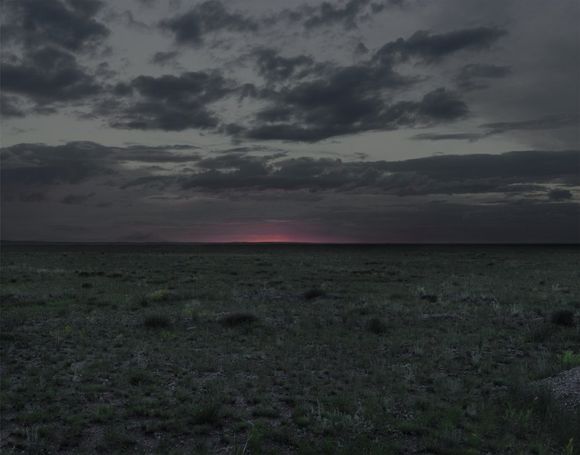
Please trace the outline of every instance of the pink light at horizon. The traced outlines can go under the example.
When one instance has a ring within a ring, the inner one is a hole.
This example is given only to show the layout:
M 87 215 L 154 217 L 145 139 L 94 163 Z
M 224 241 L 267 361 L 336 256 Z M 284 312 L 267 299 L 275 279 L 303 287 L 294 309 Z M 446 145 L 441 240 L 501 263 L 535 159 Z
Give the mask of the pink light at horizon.
M 184 235 L 180 235 L 180 241 L 195 242 L 224 243 L 357 243 L 361 241 L 347 236 L 337 235 L 330 232 L 322 226 L 303 222 L 289 221 L 268 220 L 263 222 L 226 222 L 222 224 L 197 225 L 192 227 L 192 231 Z

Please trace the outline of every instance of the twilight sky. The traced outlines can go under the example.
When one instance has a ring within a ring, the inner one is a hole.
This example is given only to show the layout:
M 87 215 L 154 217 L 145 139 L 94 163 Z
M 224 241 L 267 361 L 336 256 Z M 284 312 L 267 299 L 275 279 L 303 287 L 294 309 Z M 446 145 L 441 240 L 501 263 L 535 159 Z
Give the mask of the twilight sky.
M 190 241 L 415 242 L 580 242 L 580 31 L 580 5 L 577 0 L 336 0 L 2 0 L 1 125 L 2 238 L 6 240 L 90 241 Z

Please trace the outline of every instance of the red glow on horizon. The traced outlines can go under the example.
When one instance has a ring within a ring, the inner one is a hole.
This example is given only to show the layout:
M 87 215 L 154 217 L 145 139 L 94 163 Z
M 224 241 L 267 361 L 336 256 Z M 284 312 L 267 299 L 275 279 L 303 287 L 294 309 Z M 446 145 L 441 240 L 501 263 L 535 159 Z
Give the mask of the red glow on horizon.
M 298 222 L 264 222 L 262 223 L 227 223 L 220 225 L 213 225 L 213 229 L 203 230 L 206 232 L 200 232 L 200 226 L 196 226 L 198 232 L 188 234 L 186 241 L 193 242 L 220 243 L 318 243 L 359 243 L 351 238 L 340 236 L 327 232 L 319 226 Z
M 230 237 L 223 242 L 246 243 L 343 243 L 347 240 L 338 240 L 334 238 L 304 235 L 296 235 L 278 234 L 272 233 L 274 234 L 251 234 L 240 236 Z

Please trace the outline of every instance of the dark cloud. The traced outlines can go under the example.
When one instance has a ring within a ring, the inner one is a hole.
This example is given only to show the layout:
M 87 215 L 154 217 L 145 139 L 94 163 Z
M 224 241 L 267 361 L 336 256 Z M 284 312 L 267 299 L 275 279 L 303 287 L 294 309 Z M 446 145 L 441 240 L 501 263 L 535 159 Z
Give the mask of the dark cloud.
M 348 29 L 356 28 L 361 20 L 372 14 L 377 14 L 381 12 L 385 9 L 392 6 L 402 6 L 406 0 L 381 0 L 377 1 L 365 0 L 347 0 L 349 1 L 334 2 L 324 1 L 320 4 L 315 6 L 311 5 L 302 5 L 296 8 L 284 10 L 283 12 L 265 20 L 268 25 L 277 25 L 280 20 L 284 20 L 295 23 L 300 23 L 308 30 L 313 30 L 322 27 L 328 27 L 338 25 Z
M 127 84 L 119 84 L 116 88 L 116 93 L 121 97 L 113 101 L 102 114 L 111 116 L 110 125 L 117 128 L 140 129 L 144 130 L 155 129 L 170 131 L 179 131 L 191 128 L 212 128 L 218 126 L 218 119 L 214 113 L 209 110 L 208 105 L 232 93 L 236 88 L 218 72 L 186 72 L 178 76 L 166 75 L 158 77 L 144 76 L 139 76 Z
M 452 54 L 465 50 L 478 50 L 487 49 L 507 33 L 503 30 L 491 27 L 478 27 L 474 28 L 464 29 L 434 35 L 431 31 L 417 31 L 408 39 L 400 38 L 395 41 L 388 43 L 376 52 L 374 58 L 382 62 L 403 61 L 414 58 L 430 63 L 436 62 Z
M 167 52 L 157 52 L 152 56 L 151 61 L 153 63 L 161 66 L 165 66 L 169 64 L 175 63 L 176 59 L 179 55 L 179 52 L 175 51 L 169 51 Z
M 36 192 L 31 193 L 27 192 L 29 193 L 23 193 L 19 195 L 19 200 L 22 202 L 33 203 L 37 203 L 46 201 L 47 199 L 45 194 Z
M 106 176 L 118 187 L 128 188 L 137 186 L 161 188 L 172 186 L 177 189 L 194 189 L 213 192 L 252 190 L 318 191 L 378 193 L 406 195 L 486 193 L 523 193 L 538 189 L 535 185 L 572 181 L 580 175 L 580 151 L 552 152 L 531 151 L 511 152 L 498 155 L 447 155 L 401 161 L 361 161 L 345 162 L 338 159 L 301 157 L 288 159 L 283 151 L 260 156 L 234 152 L 203 157 L 184 146 L 168 146 L 150 147 L 134 145 L 127 147 L 111 147 L 85 142 L 74 142 L 59 146 L 50 146 L 42 144 L 22 144 L 2 149 L 2 185 L 17 187 L 35 185 L 79 184 L 91 178 Z M 175 168 L 161 175 L 150 174 L 146 166 L 137 174 L 122 165 L 129 162 L 140 165 L 151 163 L 166 165 L 190 163 L 190 168 Z M 553 201 L 563 194 L 556 192 Z
M 572 199 L 573 195 L 570 191 L 565 189 L 557 188 L 558 189 L 553 189 L 548 192 L 548 198 L 553 201 L 564 201 Z
M 452 121 L 466 116 L 468 112 L 467 106 L 457 95 L 442 88 L 440 88 L 426 94 L 423 98 L 418 107 L 418 111 L 420 122 L 423 123 L 446 121 Z
M 3 185 L 47 185 L 63 183 L 75 184 L 97 175 L 112 174 L 112 170 L 106 162 L 106 156 L 110 153 L 106 147 L 92 143 L 77 142 L 59 146 L 50 146 L 42 144 L 20 144 L 1 149 L 2 165 L 1 173 Z
M 577 215 L 578 205 L 570 203 L 561 203 L 557 204 L 532 201 L 519 201 L 499 204 L 477 204 L 450 202 L 430 202 L 402 208 L 396 207 L 383 208 L 379 206 L 372 210 L 363 208 L 341 207 L 330 213 L 325 213 L 324 225 L 334 234 L 347 234 L 354 238 L 371 243 L 389 242 L 396 243 L 415 242 L 448 243 L 571 243 L 576 244 L 580 242 L 580 220 Z
M 225 126 L 223 132 L 252 139 L 315 142 L 332 137 L 376 130 L 392 130 L 404 127 L 429 126 L 453 121 L 466 117 L 469 112 L 468 106 L 457 94 L 443 88 L 436 89 L 424 95 L 420 101 L 390 101 L 396 92 L 416 84 L 420 81 L 419 77 L 402 76 L 395 68 L 399 63 L 413 57 L 432 62 L 461 50 L 474 50 L 487 48 L 506 33 L 496 28 L 480 27 L 439 34 L 421 31 L 406 39 L 400 39 L 386 44 L 367 60 L 353 66 L 338 66 L 317 64 L 308 56 L 283 57 L 273 49 L 258 48 L 253 53 L 257 61 L 258 72 L 269 82 L 283 82 L 282 89 L 256 90 L 252 94 L 270 102 L 257 113 L 251 125 L 233 124 Z M 481 64 L 466 71 L 472 79 L 494 72 Z M 470 136 L 468 140 L 475 140 L 480 137 Z
M 35 48 L 40 46 L 55 45 L 74 52 L 93 47 L 101 43 L 109 34 L 108 28 L 102 23 L 96 20 L 95 16 L 103 6 L 103 1 L 97 0 L 4 0 L 3 5 L 4 11 L 10 19 L 5 25 L 4 34 L 5 40 L 18 42 L 29 48 Z
M 359 14 L 363 12 L 370 3 L 370 0 L 349 0 L 344 6 L 336 5 L 338 4 L 325 1 L 308 16 L 304 22 L 304 26 L 308 29 L 316 28 L 316 27 L 333 25 L 338 23 L 343 25 L 346 28 L 352 28 L 356 27 L 356 21 Z
M 133 145 L 121 148 L 111 148 L 115 151 L 113 156 L 116 161 L 148 163 L 181 163 L 194 162 L 201 159 L 200 154 L 191 151 L 199 148 L 198 147 L 189 145 L 178 145 L 153 146 Z M 188 152 L 184 154 L 176 153 L 177 152 Z
M 0 149 L 0 155 L 2 159 L 1 180 L 4 187 L 19 187 L 23 185 L 43 185 L 78 184 L 95 177 L 106 176 L 112 177 L 123 173 L 121 164 L 130 162 L 134 164 L 155 163 L 169 164 L 193 162 L 200 160 L 199 155 L 191 152 L 192 146 L 173 145 L 153 147 L 135 145 L 127 147 L 109 147 L 90 142 L 71 142 L 63 145 L 53 146 L 42 144 L 20 144 Z
M 249 145 L 230 147 L 224 149 L 212 150 L 212 153 L 227 154 L 240 154 L 242 155 L 254 152 L 267 152 L 283 156 L 289 152 L 278 148 L 274 148 L 264 145 L 253 145 Z
M 62 198 L 61 202 L 62 204 L 73 205 L 81 205 L 83 204 L 91 198 L 95 196 L 95 193 L 91 193 L 89 194 L 69 194 Z
M 24 117 L 25 115 L 24 110 L 20 107 L 18 98 L 16 97 L 3 94 L 0 94 L 0 116 L 4 118 Z
M 139 179 L 129 185 L 176 185 L 184 189 L 193 188 L 204 191 L 217 192 L 232 190 L 261 191 L 278 190 L 293 191 L 298 190 L 385 193 L 403 196 L 408 195 L 485 193 L 523 193 L 537 191 L 542 188 L 539 184 L 561 181 L 580 175 L 580 151 L 548 152 L 525 151 L 491 155 L 440 156 L 394 162 L 377 161 L 344 162 L 338 159 L 297 157 L 283 160 L 284 155 L 274 155 L 258 157 L 235 154 L 206 158 L 197 163 L 197 172 L 170 178 L 166 176 Z
M 536 151 L 518 151 L 494 155 L 475 154 L 462 156 L 449 155 L 394 162 L 387 165 L 390 170 L 402 172 L 417 172 L 428 176 L 446 180 L 458 178 L 473 179 L 481 179 L 494 177 L 523 179 L 528 180 L 539 179 L 544 180 L 569 175 L 575 175 L 580 173 L 580 151 L 564 151 L 560 152 Z
M 254 20 L 240 13 L 228 11 L 222 3 L 218 0 L 209 0 L 197 5 L 186 13 L 163 21 L 160 24 L 163 29 L 170 31 L 173 35 L 176 42 L 180 44 L 186 44 L 198 46 L 202 44 L 206 34 L 219 31 L 240 32 L 257 30 L 258 26 Z
M 313 73 L 314 79 L 302 81 L 300 75 L 291 79 L 297 66 L 312 64 L 308 58 L 303 56 L 288 60 L 269 50 L 265 54 L 261 51 L 263 60 L 261 72 L 267 74 L 270 79 L 286 76 L 286 85 L 280 90 L 263 93 L 262 97 L 270 101 L 270 105 L 258 112 L 255 125 L 247 129 L 238 125 L 236 129 L 249 138 L 266 140 L 275 139 L 312 142 L 330 137 L 368 130 L 385 128 L 385 122 L 380 116 L 386 115 L 387 107 L 382 99 L 382 92 L 412 85 L 413 81 L 398 74 L 389 65 L 373 65 L 368 62 L 363 64 L 336 68 L 319 65 Z
M 128 28 L 132 28 L 139 31 L 146 33 L 150 33 L 154 26 L 150 25 L 135 18 L 133 14 L 130 10 L 126 10 L 125 12 L 119 13 L 112 11 L 109 14 L 107 20 L 113 20 L 118 21 L 122 23 L 124 27 Z
M 564 114 L 550 115 L 535 119 L 519 121 L 503 122 L 494 122 L 481 125 L 481 127 L 489 130 L 488 134 L 501 134 L 509 131 L 528 130 L 538 130 L 557 129 L 572 126 L 580 126 L 580 115 L 577 113 L 573 113 L 569 114 Z
M 43 47 L 29 53 L 23 60 L 16 62 L 5 62 L 0 68 L 0 75 L 4 92 L 25 96 L 32 101 L 39 105 L 76 101 L 99 93 L 100 87 L 94 77 L 78 64 L 75 56 L 53 47 Z
M 272 106 L 260 112 L 256 118 L 264 123 L 242 131 L 242 135 L 251 139 L 314 142 L 332 137 L 375 130 L 393 130 L 403 127 L 427 126 L 459 119 L 467 115 L 468 107 L 457 95 L 442 88 L 437 89 L 424 95 L 420 101 L 405 101 L 389 104 L 380 97 L 381 83 L 396 85 L 400 83 L 397 79 L 378 81 L 376 75 L 368 72 L 366 68 L 350 67 L 336 74 L 332 78 L 303 84 L 283 92 L 281 98 Z M 289 118 L 294 121 L 286 123 L 275 123 Z
M 314 222 L 339 237 L 373 241 L 511 241 L 522 225 L 531 226 L 518 241 L 578 241 L 578 205 L 573 202 L 571 187 L 545 190 L 580 176 L 580 151 L 556 152 L 527 151 L 490 155 L 442 156 L 400 161 L 345 161 L 329 158 L 289 157 L 280 152 L 257 157 L 247 149 L 202 157 L 188 145 L 110 147 L 92 143 L 78 142 L 57 146 L 22 144 L 2 149 L 2 197 L 5 202 L 3 219 L 5 238 L 25 237 L 51 239 L 56 225 L 83 228 L 81 239 L 96 235 L 111 236 L 105 225 L 115 218 L 122 224 L 113 226 L 116 238 L 132 231 L 153 232 L 189 227 L 197 218 L 212 223 L 215 234 L 226 219 L 254 219 L 263 226 L 263 216 L 301 220 L 307 227 Z M 42 205 L 53 189 L 63 204 L 60 209 L 51 203 L 51 221 L 39 217 L 25 205 L 30 202 Z M 97 214 L 75 215 L 87 204 L 100 207 Z M 162 175 L 145 165 L 153 162 L 165 167 Z M 191 161 L 187 167 L 170 165 L 184 162 L 188 155 Z M 384 235 L 386 225 L 393 238 L 387 239 Z M 62 183 L 66 183 L 67 193 L 62 197 Z M 41 192 L 31 187 L 40 184 L 44 185 Z M 141 165 L 139 173 L 134 171 L 135 165 Z M 117 204 L 106 203 L 113 198 Z
M 489 64 L 469 64 L 462 67 L 456 76 L 456 80 L 459 87 L 464 90 L 471 90 L 487 88 L 488 86 L 487 82 L 491 79 L 498 79 L 503 78 L 511 74 L 511 67 Z
M 413 139 L 437 141 L 442 140 L 465 140 L 473 142 L 492 136 L 502 134 L 513 131 L 536 131 L 560 129 L 576 125 L 580 125 L 580 117 L 576 114 L 562 114 L 558 115 L 550 115 L 535 119 L 519 121 L 486 123 L 479 126 L 485 131 L 478 133 L 424 133 L 413 136 Z
M 257 65 L 258 73 L 268 81 L 276 81 L 281 80 L 285 81 L 291 77 L 300 77 L 305 76 L 310 68 L 315 64 L 311 57 L 303 55 L 292 57 L 286 57 L 280 56 L 277 50 L 265 48 L 258 48 L 253 52 Z
M 476 141 L 482 138 L 482 134 L 476 133 L 422 133 L 422 134 L 413 135 L 412 139 L 419 140 L 428 140 L 432 141 L 449 140 L 466 140 L 471 142 Z
M 183 239 L 190 239 L 196 222 L 202 219 L 200 231 L 225 232 L 227 221 L 252 220 L 254 232 L 270 219 L 319 223 L 321 231 L 332 232 L 338 237 L 383 241 L 391 233 L 395 239 L 444 241 L 526 239 L 578 239 L 579 151 L 541 152 L 541 150 L 578 150 L 578 76 L 577 5 L 571 0 L 553 5 L 541 0 L 488 2 L 472 0 L 442 0 L 438 2 L 387 0 L 291 1 L 280 7 L 266 1 L 256 2 L 131 0 L 120 2 L 100 0 L 0 0 L 3 4 L 0 111 L 7 123 L 2 140 L 11 145 L 20 137 L 62 145 L 20 144 L 1 150 L 2 220 L 9 236 L 114 239 L 138 234 L 136 239 L 175 238 L 172 229 L 183 229 Z M 112 147 L 89 142 L 63 142 L 83 134 L 108 143 L 142 140 L 163 141 L 163 134 L 186 138 L 192 128 L 207 148 L 182 145 Z M 494 154 L 513 142 L 533 151 L 488 155 L 472 155 L 484 149 Z M 404 158 L 439 153 L 446 144 L 417 141 L 452 141 L 447 149 L 461 154 L 408 160 Z M 325 144 L 285 144 L 287 152 L 264 140 L 277 140 L 312 143 L 329 139 Z M 146 131 L 108 131 L 107 126 Z M 60 113 L 46 119 L 27 115 Z M 414 130 L 388 136 L 385 131 Z
M 266 170 L 266 163 L 272 158 L 268 156 L 266 157 L 246 156 L 235 153 L 230 153 L 224 155 L 202 159 L 197 163 L 197 167 L 204 170 L 222 170 L 224 171 L 233 170 L 255 174 L 264 174 Z
M 359 42 L 355 48 L 354 53 L 357 55 L 365 55 L 369 53 L 369 49 L 368 48 L 364 43 L 360 42 Z

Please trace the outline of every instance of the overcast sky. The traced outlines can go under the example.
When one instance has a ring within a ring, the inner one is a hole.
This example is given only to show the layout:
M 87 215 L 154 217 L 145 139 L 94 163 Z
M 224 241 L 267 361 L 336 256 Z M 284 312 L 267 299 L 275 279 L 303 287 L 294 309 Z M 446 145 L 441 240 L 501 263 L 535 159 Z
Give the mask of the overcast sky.
M 267 0 L 2 0 L 1 110 L 2 118 L 2 239 L 12 240 L 83 241 L 192 241 L 421 242 L 580 242 L 580 5 L 577 0 L 349 0 L 345 1 Z

